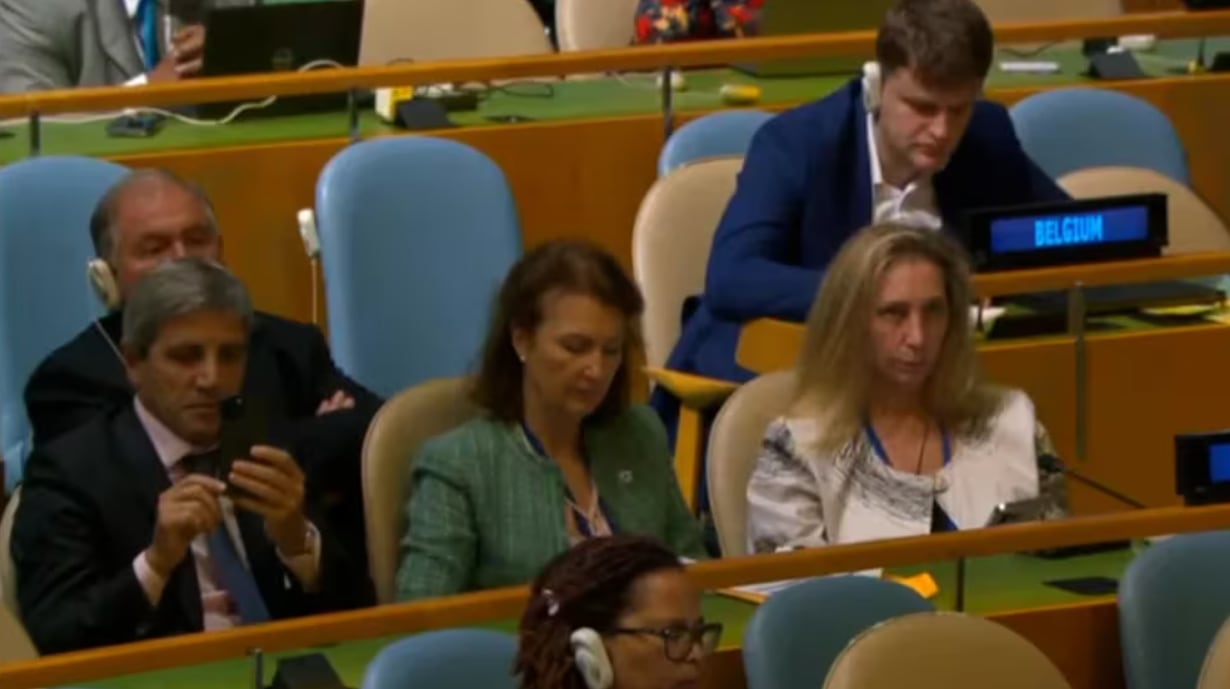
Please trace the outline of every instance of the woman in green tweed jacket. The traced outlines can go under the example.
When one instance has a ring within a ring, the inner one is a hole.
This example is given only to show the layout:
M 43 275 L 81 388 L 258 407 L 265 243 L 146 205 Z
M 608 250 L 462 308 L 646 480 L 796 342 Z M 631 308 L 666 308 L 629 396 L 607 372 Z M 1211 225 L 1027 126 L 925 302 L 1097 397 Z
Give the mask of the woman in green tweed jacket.
M 629 404 L 630 382 L 628 363 L 640 353 L 639 319 L 644 305 L 639 291 L 612 256 L 585 242 L 551 242 L 532 251 L 514 266 L 501 290 L 474 389 L 474 398 L 485 412 L 479 417 L 427 443 L 413 465 L 408 520 L 397 579 L 399 600 L 417 599 L 528 582 L 553 557 L 582 539 L 622 532 L 658 537 L 685 557 L 704 557 L 698 524 L 686 507 L 678 487 L 663 425 L 648 407 Z

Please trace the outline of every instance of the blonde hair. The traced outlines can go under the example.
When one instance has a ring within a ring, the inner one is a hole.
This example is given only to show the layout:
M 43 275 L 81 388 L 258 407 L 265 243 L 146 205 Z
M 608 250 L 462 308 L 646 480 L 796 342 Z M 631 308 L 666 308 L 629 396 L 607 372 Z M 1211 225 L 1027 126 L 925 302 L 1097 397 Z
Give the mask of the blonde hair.
M 978 371 L 975 345 L 970 330 L 969 305 L 971 301 L 969 266 L 960 247 L 937 231 L 915 229 L 893 224 L 882 224 L 865 228 L 848 240 L 831 263 L 808 318 L 804 345 L 797 366 L 797 384 L 791 414 L 818 420 L 816 449 L 822 453 L 837 452 L 860 434 L 870 400 L 872 372 L 870 325 L 881 283 L 890 268 L 903 259 L 922 259 L 941 269 L 949 313 L 947 328 L 936 365 L 924 386 L 924 403 L 937 422 L 956 436 L 982 436 L 1003 401 L 1002 391 L 983 382 Z

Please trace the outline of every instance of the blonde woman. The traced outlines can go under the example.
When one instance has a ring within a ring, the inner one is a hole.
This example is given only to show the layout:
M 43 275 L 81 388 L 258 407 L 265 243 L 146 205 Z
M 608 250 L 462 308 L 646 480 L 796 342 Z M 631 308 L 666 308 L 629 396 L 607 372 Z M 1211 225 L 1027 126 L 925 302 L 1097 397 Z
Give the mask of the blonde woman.
M 996 504 L 1046 495 L 1048 516 L 1061 516 L 1067 509 L 1062 477 L 1041 467 L 1054 452 L 1024 392 L 990 386 L 979 377 L 969 318 L 969 271 L 960 249 L 940 232 L 880 224 L 863 230 L 848 241 L 831 264 L 809 316 L 805 342 L 798 366 L 798 385 L 789 414 L 770 423 L 748 489 L 748 537 L 754 553 L 984 527 Z

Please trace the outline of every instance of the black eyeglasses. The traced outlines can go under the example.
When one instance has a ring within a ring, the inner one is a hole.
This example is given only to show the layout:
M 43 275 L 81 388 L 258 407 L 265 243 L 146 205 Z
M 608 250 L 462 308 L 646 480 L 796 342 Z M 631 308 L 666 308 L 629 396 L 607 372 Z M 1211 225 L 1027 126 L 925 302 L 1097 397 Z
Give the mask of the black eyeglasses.
M 662 640 L 666 657 L 673 662 L 685 662 L 691 654 L 694 647 L 700 646 L 702 655 L 708 655 L 714 652 L 719 644 L 723 628 L 721 623 L 701 623 L 690 626 L 675 626 L 663 628 L 612 628 L 608 634 L 643 635 L 657 636 Z

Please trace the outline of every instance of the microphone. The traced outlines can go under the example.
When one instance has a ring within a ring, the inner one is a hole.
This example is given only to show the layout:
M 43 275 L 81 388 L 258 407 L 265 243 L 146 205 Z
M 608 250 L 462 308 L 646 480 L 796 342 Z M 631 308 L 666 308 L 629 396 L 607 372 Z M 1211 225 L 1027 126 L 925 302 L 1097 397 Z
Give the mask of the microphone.
M 1039 456 L 1039 464 L 1044 470 L 1062 475 L 1074 479 L 1078 482 L 1135 509 L 1149 509 L 1144 503 L 1083 474 L 1072 468 L 1065 465 L 1059 458 L 1053 455 L 1048 454 Z
M 1066 465 L 1055 455 L 1046 454 L 1039 457 L 1039 465 L 1041 469 L 1070 478 L 1135 509 L 1148 509 L 1144 503 L 1087 476 Z M 1046 559 L 1059 559 L 1069 557 L 1130 548 L 1131 541 L 1121 540 L 1115 541 L 1083 544 L 1038 550 L 1031 554 Z

